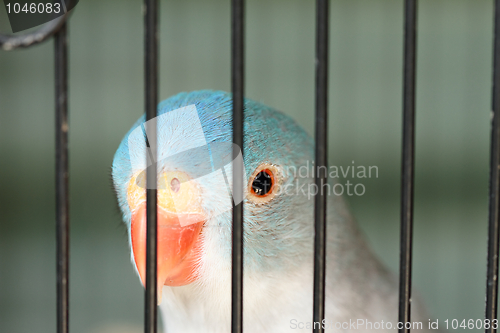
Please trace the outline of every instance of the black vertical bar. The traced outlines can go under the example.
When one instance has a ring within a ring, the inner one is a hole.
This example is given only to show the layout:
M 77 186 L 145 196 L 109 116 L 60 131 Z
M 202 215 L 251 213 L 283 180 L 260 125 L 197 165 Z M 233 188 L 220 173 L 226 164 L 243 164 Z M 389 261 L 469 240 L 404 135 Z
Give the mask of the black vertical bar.
M 68 97 L 67 93 L 68 77 L 67 35 L 66 22 L 55 35 L 55 92 L 56 134 L 56 246 L 57 268 L 57 333 L 65 333 L 69 332 L 69 184 L 68 161 Z
M 415 133 L 415 99 L 416 77 L 416 47 L 417 25 L 417 0 L 405 0 L 404 33 L 403 106 L 403 127 L 401 190 L 401 213 L 400 248 L 400 270 L 399 293 L 399 322 L 405 323 L 410 322 L 411 316 L 411 301 L 412 251 L 413 215 L 414 177 Z M 400 333 L 407 333 L 411 330 L 404 325 L 399 330 Z
M 500 163 L 500 123 L 499 119 L 500 113 L 500 32 L 500 0 L 495 0 L 494 5 L 494 40 L 492 96 L 491 138 L 490 155 L 490 171 L 489 194 L 489 215 L 488 238 L 487 276 L 486 295 L 485 318 L 490 320 L 497 319 L 498 281 L 498 265 L 499 243 L 499 201 L 500 197 L 499 193 L 500 189 L 499 173 Z M 497 331 L 491 326 L 484 331 L 488 333 Z
M 239 147 L 243 157 L 243 129 L 244 89 L 244 0 L 232 0 L 231 4 L 231 80 L 233 104 L 233 143 Z M 233 208 L 232 256 L 232 296 L 231 333 L 241 333 L 243 330 L 243 201 Z M 241 173 L 235 162 L 233 169 L 233 193 L 241 192 L 243 188 L 243 181 Z M 233 150 L 233 161 L 238 155 L 239 151 Z
M 314 217 L 315 221 L 314 254 L 314 281 L 313 316 L 313 332 L 322 333 L 324 330 L 322 323 L 325 317 L 325 295 L 326 243 L 326 217 L 327 193 L 322 192 L 327 180 L 326 172 L 319 172 L 326 169 L 328 163 L 327 156 L 328 149 L 327 145 L 328 123 L 328 74 L 329 22 L 329 0 L 317 0 L 316 5 L 316 76 L 315 89 L 316 93 L 315 100 L 315 163 L 317 172 L 314 172 L 315 176 L 315 184 L 318 190 L 315 199 Z
M 156 163 L 157 149 L 156 120 L 158 100 L 158 0 L 144 0 L 145 38 L 145 102 L 146 120 L 150 122 L 146 124 L 147 141 L 150 151 L 151 161 L 151 165 L 147 169 L 147 197 L 146 201 L 147 213 L 146 272 L 145 307 L 145 333 L 157 333 L 157 235 L 157 168 Z

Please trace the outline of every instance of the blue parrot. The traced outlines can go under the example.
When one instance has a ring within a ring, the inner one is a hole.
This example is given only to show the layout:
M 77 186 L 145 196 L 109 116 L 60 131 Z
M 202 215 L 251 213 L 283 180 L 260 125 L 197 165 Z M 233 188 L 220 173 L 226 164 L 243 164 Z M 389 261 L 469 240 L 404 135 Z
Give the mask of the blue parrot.
M 291 118 L 263 104 L 247 99 L 244 104 L 244 308 L 244 332 L 310 332 L 314 325 L 322 325 L 329 332 L 352 331 L 369 332 L 391 331 L 397 328 L 398 281 L 376 258 L 363 237 L 341 196 L 328 195 L 327 231 L 326 320 L 322 323 L 312 323 L 313 277 L 313 196 L 308 192 L 314 184 L 313 173 L 299 174 L 297 169 L 312 166 L 314 142 Z M 226 92 L 205 90 L 179 94 L 160 103 L 158 107 L 157 128 L 158 214 L 158 298 L 166 333 L 230 333 L 231 309 L 231 206 L 237 203 L 232 193 L 232 96 Z M 143 283 L 145 278 L 145 204 L 146 196 L 144 171 L 147 167 L 147 134 L 144 115 L 133 126 L 121 143 L 114 157 L 112 168 L 113 184 L 128 232 L 132 262 Z M 428 331 L 428 319 L 420 301 L 414 299 L 412 303 L 412 329 Z

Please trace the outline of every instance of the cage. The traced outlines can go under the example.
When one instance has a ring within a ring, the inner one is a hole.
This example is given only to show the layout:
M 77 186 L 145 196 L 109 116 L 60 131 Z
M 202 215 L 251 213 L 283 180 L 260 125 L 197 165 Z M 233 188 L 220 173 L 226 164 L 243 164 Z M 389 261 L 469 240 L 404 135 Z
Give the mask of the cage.
M 494 8 L 491 1 L 438 1 L 419 1 L 418 13 L 415 180 L 414 286 L 422 293 L 431 313 L 438 319 L 483 319 L 488 225 L 488 185 L 494 190 L 495 176 L 488 182 L 492 69 Z M 79 4 L 69 22 L 69 72 L 70 147 L 71 275 L 71 330 L 80 332 L 131 331 L 143 324 L 143 292 L 130 266 L 126 241 L 119 215 L 115 210 L 107 171 L 117 144 L 130 125 L 143 110 L 143 28 L 140 2 L 87 1 Z M 340 165 L 380 165 L 380 177 L 366 180 L 366 195 L 346 199 L 376 251 L 395 272 L 399 269 L 399 235 L 402 99 L 404 2 L 372 1 L 330 1 L 329 104 L 329 163 Z M 54 56 L 51 41 L 27 49 L 0 53 L 0 72 L 2 187 L 0 330 L 5 332 L 54 331 L 56 326 L 55 220 L 53 86 Z M 258 1 L 246 3 L 245 94 L 287 112 L 312 134 L 314 129 L 315 7 L 313 2 Z M 159 100 L 180 91 L 210 87 L 231 91 L 230 5 L 225 2 L 174 2 L 160 4 Z M 490 219 L 497 214 L 496 192 L 491 193 Z M 0 28 L 8 30 L 6 14 L 0 10 Z M 493 224 L 491 235 L 498 233 Z

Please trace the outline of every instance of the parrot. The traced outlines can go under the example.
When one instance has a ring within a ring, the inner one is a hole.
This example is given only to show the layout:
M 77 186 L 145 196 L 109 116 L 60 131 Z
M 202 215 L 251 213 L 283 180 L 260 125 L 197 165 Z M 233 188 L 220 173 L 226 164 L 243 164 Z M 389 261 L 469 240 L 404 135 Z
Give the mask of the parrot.
M 240 199 L 232 191 L 232 169 L 237 167 L 233 160 L 232 127 L 232 94 L 223 91 L 203 90 L 180 93 L 159 103 L 155 120 L 157 131 L 156 155 L 148 160 L 148 132 L 144 114 L 132 127 L 121 142 L 112 162 L 112 181 L 126 228 L 133 266 L 143 284 L 145 280 L 146 216 L 146 198 L 145 171 L 153 162 L 157 165 L 158 271 L 158 302 L 165 333 L 220 333 L 231 332 L 232 207 L 240 202 L 243 206 L 243 331 L 253 333 L 308 332 L 320 326 L 327 332 L 390 332 L 410 323 L 412 330 L 430 331 L 430 320 L 422 303 L 417 297 L 412 298 L 412 322 L 398 324 L 398 280 L 377 258 L 365 239 L 342 196 L 330 193 L 327 197 L 325 319 L 321 322 L 313 322 L 314 195 L 309 194 L 314 185 L 314 172 L 295 172 L 302 167 L 311 168 L 314 158 L 314 141 L 291 117 L 261 103 L 244 98 L 244 112 L 242 168 L 243 193 Z

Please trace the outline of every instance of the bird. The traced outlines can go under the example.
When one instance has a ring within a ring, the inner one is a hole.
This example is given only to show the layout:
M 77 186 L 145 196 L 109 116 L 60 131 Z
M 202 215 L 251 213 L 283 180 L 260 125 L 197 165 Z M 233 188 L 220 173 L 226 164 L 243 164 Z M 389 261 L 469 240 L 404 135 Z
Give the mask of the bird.
M 132 263 L 143 285 L 145 280 L 146 214 L 146 181 L 144 172 L 153 162 L 157 165 L 158 235 L 158 300 L 165 333 L 218 333 L 231 332 L 232 207 L 242 201 L 244 211 L 243 230 L 243 332 L 310 332 L 313 327 L 322 326 L 326 332 L 354 331 L 365 332 L 387 332 L 399 328 L 398 317 L 398 281 L 376 256 L 365 239 L 342 196 L 329 193 L 327 199 L 325 306 L 325 321 L 313 322 L 314 195 L 309 192 L 314 188 L 314 172 L 297 172 L 301 167 L 311 169 L 314 159 L 314 141 L 292 118 L 262 103 L 244 98 L 244 132 L 242 177 L 243 191 L 241 199 L 232 193 L 232 170 L 238 167 L 233 159 L 232 128 L 232 94 L 222 91 L 203 90 L 180 93 L 159 103 L 154 124 L 157 129 L 157 154 L 148 160 L 148 127 L 144 114 L 132 127 L 121 142 L 112 162 L 112 179 L 117 199 L 127 231 Z M 412 300 L 412 330 L 429 331 L 430 319 L 421 300 L 416 295 Z

